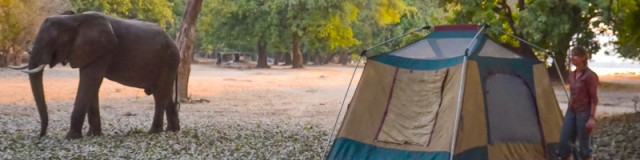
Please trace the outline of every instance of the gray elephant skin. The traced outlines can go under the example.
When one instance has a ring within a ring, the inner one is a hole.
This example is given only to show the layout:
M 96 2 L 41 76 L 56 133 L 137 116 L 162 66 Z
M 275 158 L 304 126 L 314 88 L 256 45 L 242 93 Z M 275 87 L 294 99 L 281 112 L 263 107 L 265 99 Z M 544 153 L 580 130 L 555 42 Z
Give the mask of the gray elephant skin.
M 99 90 L 104 78 L 129 86 L 143 89 L 147 95 L 154 95 L 155 111 L 151 127 L 149 133 L 157 133 L 163 131 L 165 112 L 167 119 L 167 131 L 180 131 L 178 111 L 178 106 L 174 90 L 180 57 L 177 47 L 173 41 L 158 25 L 143 21 L 122 19 L 96 12 L 87 12 L 80 14 L 66 12 L 61 15 L 48 17 L 44 22 L 38 32 L 31 52 L 27 70 L 33 94 L 41 120 L 41 129 L 40 136 L 45 136 L 48 124 L 48 115 L 43 86 L 43 72 L 46 65 L 53 67 L 57 64 L 69 65 L 73 68 L 79 68 L 79 84 L 70 122 L 70 129 L 66 135 L 67 139 L 82 138 L 82 126 L 87 115 L 89 127 L 88 136 L 102 136 L 99 108 Z

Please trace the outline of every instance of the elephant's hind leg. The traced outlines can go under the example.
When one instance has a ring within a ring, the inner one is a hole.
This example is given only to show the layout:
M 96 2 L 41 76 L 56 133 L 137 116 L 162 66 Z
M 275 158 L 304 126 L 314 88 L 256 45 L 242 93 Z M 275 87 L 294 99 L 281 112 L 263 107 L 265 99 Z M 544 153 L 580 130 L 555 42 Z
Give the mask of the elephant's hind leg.
M 174 75 L 164 76 L 158 81 L 155 86 L 152 90 L 155 102 L 156 108 L 150 132 L 153 133 L 160 132 L 162 131 L 164 114 L 166 113 L 168 125 L 167 126 L 167 131 L 179 131 L 178 117 L 176 109 L 176 104 L 173 99 L 173 78 L 170 77 L 175 77 L 175 73 Z
M 166 130 L 169 131 L 176 132 L 180 130 L 178 110 L 178 103 L 173 101 L 173 99 L 172 98 L 171 103 L 167 108 L 166 113 L 168 124 Z
M 163 97 L 166 97 L 166 93 L 162 92 L 161 92 L 157 89 L 155 89 L 153 93 L 155 104 L 155 111 L 150 131 L 148 132 L 153 133 L 157 133 L 162 132 L 162 130 L 164 122 L 164 114 L 169 102 L 168 100 Z

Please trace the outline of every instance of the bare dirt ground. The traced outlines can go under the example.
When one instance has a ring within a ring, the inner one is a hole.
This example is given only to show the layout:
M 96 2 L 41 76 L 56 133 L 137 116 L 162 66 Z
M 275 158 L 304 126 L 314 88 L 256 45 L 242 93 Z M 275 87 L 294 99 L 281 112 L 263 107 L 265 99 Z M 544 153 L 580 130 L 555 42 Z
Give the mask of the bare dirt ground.
M 312 122 L 321 124 L 325 127 L 331 127 L 342 101 L 354 68 L 336 65 L 330 66 L 308 66 L 304 69 L 291 69 L 287 67 L 275 66 L 271 69 L 244 69 L 222 68 L 209 64 L 192 65 L 189 90 L 190 96 L 196 103 L 182 104 L 181 111 L 181 117 L 215 118 L 239 118 L 244 119 L 251 116 L 253 120 L 280 120 L 296 122 Z M 147 96 L 142 89 L 128 87 L 106 79 L 101 87 L 100 98 L 101 114 L 103 118 L 116 118 L 126 115 L 151 115 L 153 108 L 153 96 Z M 620 75 L 622 76 L 600 76 L 601 84 L 599 90 L 600 104 L 598 108 L 598 116 L 633 112 L 634 104 L 633 97 L 640 96 L 640 77 Z M 32 97 L 27 75 L 10 69 L 2 68 L 0 72 L 0 115 L 15 115 L 30 116 L 37 120 L 37 114 Z M 75 99 L 78 82 L 78 70 L 58 66 L 51 69 L 47 68 L 44 77 L 45 94 L 51 115 L 70 113 Z M 565 93 L 560 85 L 555 85 L 555 92 L 562 109 L 566 109 L 567 99 Z M 360 76 L 361 68 L 356 73 L 349 96 L 350 97 Z
M 208 65 L 193 65 L 190 80 L 189 92 L 191 99 L 198 102 L 182 104 L 180 112 L 181 118 L 203 118 L 207 119 L 234 118 L 257 120 L 279 120 L 295 122 L 313 122 L 328 125 L 335 115 L 345 93 L 353 68 L 337 66 L 333 67 L 307 67 L 303 69 L 293 69 L 277 66 L 271 69 L 256 69 L 246 70 L 223 68 Z M 142 89 L 128 87 L 106 79 L 101 87 L 100 96 L 101 115 L 103 119 L 120 118 L 127 115 L 151 115 L 153 110 L 153 96 L 147 96 Z M 0 115 L 19 115 L 32 117 L 36 121 L 38 117 L 32 97 L 27 75 L 10 69 L 0 69 Z M 72 109 L 78 83 L 78 70 L 59 66 L 52 69 L 46 68 L 44 79 L 45 93 L 50 112 L 54 120 L 59 113 L 65 121 Z
M 176 138 L 209 135 L 208 140 L 217 142 L 199 146 L 190 146 L 176 142 L 167 142 L 168 147 L 161 147 L 157 150 L 173 150 L 177 147 L 180 152 L 163 153 L 159 156 L 186 155 L 200 156 L 212 150 L 206 146 L 220 149 L 204 157 L 222 158 L 228 157 L 246 158 L 288 159 L 287 155 L 302 159 L 318 158 L 318 153 L 334 123 L 354 68 L 350 66 L 331 65 L 327 66 L 308 66 L 303 69 L 291 69 L 287 67 L 275 66 L 271 69 L 243 69 L 221 68 L 211 64 L 197 64 L 192 66 L 189 90 L 190 96 L 195 103 L 182 104 L 180 114 L 183 131 L 177 135 L 160 135 L 151 139 Z M 68 142 L 62 139 L 68 128 L 70 115 L 76 94 L 79 70 L 58 66 L 51 69 L 47 67 L 44 77 L 45 93 L 50 115 L 49 140 L 39 140 L 35 137 L 39 129 L 39 119 L 31 93 L 27 75 L 7 68 L 0 68 L 0 140 L 4 145 L 0 144 L 0 151 L 9 151 L 8 158 L 39 153 L 48 154 L 60 151 L 49 150 L 47 146 L 35 146 L 35 151 L 29 151 L 29 145 L 33 143 L 53 144 Z M 154 107 L 153 98 L 144 94 L 142 89 L 128 87 L 105 79 L 100 92 L 100 109 L 104 133 L 106 138 L 122 142 L 131 142 L 124 135 L 130 135 L 142 139 L 149 139 L 144 132 L 149 128 Z M 640 77 L 628 76 L 601 76 L 600 103 L 597 116 L 605 116 L 633 112 L 632 98 L 640 95 Z M 104 153 L 94 150 L 74 151 L 74 148 L 84 148 L 103 138 L 85 139 L 80 144 L 63 146 L 71 154 L 70 158 L 88 156 L 103 156 L 112 157 L 122 152 L 128 152 L 127 147 L 120 147 L 109 149 L 113 144 L 93 146 L 99 150 L 112 151 L 117 153 Z M 259 135 L 260 139 L 277 139 L 256 145 L 252 139 L 245 141 L 232 140 L 234 136 L 227 142 L 222 141 L 228 134 L 242 137 Z M 566 97 L 560 85 L 556 85 L 555 91 L 562 108 L 566 108 Z M 156 154 L 154 149 L 143 151 L 129 152 L 147 157 Z M 361 68 L 356 73 L 351 92 L 354 90 L 361 73 Z M 244 127 L 253 128 L 236 133 L 230 133 L 235 129 Z M 251 151 L 251 148 L 272 147 L 263 151 Z M 289 150 L 278 149 L 278 145 L 289 146 Z M 135 147 L 146 148 L 144 144 L 131 144 Z M 306 145 L 298 145 L 296 141 L 308 141 Z M 242 155 L 237 153 L 241 150 L 248 151 Z M 285 136 L 285 139 L 277 140 L 279 136 Z M 227 128 L 231 131 L 218 131 Z M 55 157 L 54 155 L 36 157 Z M 7 158 L 0 154 L 0 159 Z M 6 139 L 17 139 L 15 142 Z

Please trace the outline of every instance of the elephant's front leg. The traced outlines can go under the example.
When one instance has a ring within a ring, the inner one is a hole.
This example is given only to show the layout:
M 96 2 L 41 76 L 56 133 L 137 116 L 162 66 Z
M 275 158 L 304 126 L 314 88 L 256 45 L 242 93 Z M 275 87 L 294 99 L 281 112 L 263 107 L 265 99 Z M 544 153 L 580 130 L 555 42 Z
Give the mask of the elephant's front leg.
M 95 102 L 93 105 L 92 104 L 88 110 L 88 114 L 89 130 L 86 135 L 89 136 L 100 136 L 102 135 L 101 128 L 101 124 L 99 106 L 99 98 L 97 97 L 95 98 Z
M 98 96 L 100 87 L 103 80 L 104 74 L 105 65 L 100 65 L 101 62 L 97 62 L 86 67 L 80 69 L 80 82 L 78 88 L 76 99 L 71 117 L 71 125 L 69 130 L 66 136 L 67 139 L 74 139 L 82 137 L 82 128 L 87 111 L 91 112 L 89 118 L 91 126 L 94 130 L 99 126 L 100 121 L 99 117 L 98 104 Z

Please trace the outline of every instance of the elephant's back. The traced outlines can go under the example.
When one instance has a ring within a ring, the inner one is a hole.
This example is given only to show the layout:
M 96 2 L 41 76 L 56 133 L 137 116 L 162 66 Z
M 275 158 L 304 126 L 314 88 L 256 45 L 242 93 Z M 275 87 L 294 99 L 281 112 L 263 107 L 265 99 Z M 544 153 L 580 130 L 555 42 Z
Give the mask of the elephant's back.
M 112 26 L 118 40 L 118 47 L 113 55 L 112 65 L 108 68 L 107 78 L 120 82 L 126 85 L 143 88 L 149 88 L 153 81 L 166 72 L 176 72 L 179 62 L 179 56 L 176 52 L 175 45 L 171 39 L 159 26 L 146 22 L 131 20 L 112 20 Z M 133 82 L 129 84 L 122 82 Z

